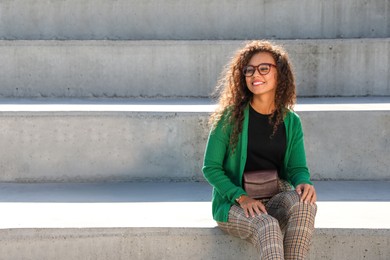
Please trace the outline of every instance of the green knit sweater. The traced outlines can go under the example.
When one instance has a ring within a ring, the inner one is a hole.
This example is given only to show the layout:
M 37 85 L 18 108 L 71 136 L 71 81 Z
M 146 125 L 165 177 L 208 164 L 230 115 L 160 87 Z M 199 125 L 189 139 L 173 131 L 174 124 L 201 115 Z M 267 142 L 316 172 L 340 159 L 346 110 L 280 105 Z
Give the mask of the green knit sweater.
M 228 222 L 228 214 L 231 206 L 236 203 L 236 199 L 241 195 L 246 194 L 242 187 L 242 177 L 246 162 L 247 156 L 248 129 L 249 115 L 249 105 L 245 110 L 242 131 L 239 136 L 238 143 L 233 153 L 230 144 L 230 137 L 232 130 L 232 125 L 223 126 L 226 119 L 223 118 L 210 132 L 205 152 L 203 170 L 204 176 L 209 183 L 213 186 L 212 211 L 214 220 L 221 222 Z M 284 119 L 286 131 L 287 144 L 283 166 L 281 167 L 280 178 L 286 180 L 295 187 L 300 184 L 304 183 L 311 184 L 309 171 L 306 164 L 306 160 L 302 127 L 299 116 L 290 110 Z

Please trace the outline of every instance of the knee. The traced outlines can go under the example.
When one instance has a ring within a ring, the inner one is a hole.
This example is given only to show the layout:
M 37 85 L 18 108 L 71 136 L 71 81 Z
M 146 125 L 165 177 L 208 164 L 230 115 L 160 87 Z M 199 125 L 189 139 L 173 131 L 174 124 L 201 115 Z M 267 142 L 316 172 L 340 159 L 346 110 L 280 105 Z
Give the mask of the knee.
M 302 213 L 306 212 L 315 215 L 317 211 L 317 205 L 308 203 L 300 202 L 300 197 L 296 191 L 288 191 L 290 192 L 285 192 L 285 199 L 283 200 L 282 207 L 286 210 L 291 213 L 299 212 Z
M 256 233 L 259 234 L 271 234 L 275 236 L 279 236 L 281 233 L 280 224 L 279 226 L 279 221 L 275 218 L 269 215 L 264 214 L 257 218 L 256 221 L 255 225 Z
M 261 216 L 262 216 L 261 220 L 263 223 L 262 225 L 266 227 L 275 227 L 275 228 L 279 227 L 279 223 L 277 219 L 271 216 L 266 214 L 262 214 Z
M 314 219 L 315 216 L 317 211 L 317 205 L 308 203 L 300 202 L 299 199 L 291 206 L 290 210 L 290 214 L 297 214 L 300 216 L 306 216 Z M 298 194 L 297 196 L 299 197 Z

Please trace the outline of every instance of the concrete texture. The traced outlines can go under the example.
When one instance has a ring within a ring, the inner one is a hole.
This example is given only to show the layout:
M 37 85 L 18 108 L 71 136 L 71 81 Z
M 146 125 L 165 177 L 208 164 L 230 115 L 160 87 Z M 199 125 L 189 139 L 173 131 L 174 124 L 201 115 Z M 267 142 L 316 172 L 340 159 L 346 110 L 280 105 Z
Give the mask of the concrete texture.
M 34 110 L 34 104 L 22 104 L 22 109 L 18 110 L 16 105 L 6 104 L 3 108 L 12 107 L 16 112 L 5 111 L 0 113 L 0 147 L 8 147 L 0 152 L 1 182 L 75 182 L 124 181 L 140 179 L 154 179 L 199 180 L 203 179 L 201 172 L 204 151 L 209 130 L 207 122 L 209 113 L 213 106 L 204 102 L 194 100 L 188 103 L 179 104 L 166 101 L 165 105 L 154 105 L 151 110 L 146 102 L 142 105 L 113 103 L 100 106 L 83 104 L 57 106 L 50 112 L 50 104 L 38 105 L 49 110 Z M 311 104 L 307 99 L 302 106 L 302 112 L 297 105 L 297 110 L 302 119 L 305 137 L 308 162 L 313 178 L 317 180 L 389 180 L 389 153 L 390 105 L 389 98 L 378 98 L 350 99 L 311 99 L 322 104 Z M 81 111 L 77 113 L 77 106 Z
M 172 178 L 186 179 L 199 178 L 200 161 L 202 160 L 207 134 L 207 129 L 206 125 L 207 117 L 199 114 L 155 113 L 120 113 L 95 112 L 75 113 L 35 113 L 1 114 L 1 139 L 0 144 L 9 149 L 2 151 L 3 157 L 0 164 L 2 172 L 1 181 L 37 181 L 41 182 L 62 181 L 120 181 L 133 179 L 155 178 L 159 179 Z
M 186 259 L 197 260 L 207 260 L 211 259 L 222 260 L 249 259 L 258 259 L 256 251 L 250 244 L 237 238 L 226 235 L 216 228 L 119 228 L 115 229 L 98 228 L 94 229 L 22 229 L 0 230 L 1 238 L 0 252 L 3 260 L 24 259 L 38 259 L 43 260 L 56 259 L 60 260 L 71 259 L 79 260 L 90 259 L 104 259 L 165 260 L 171 259 L 176 260 Z M 390 254 L 389 250 L 390 234 L 388 229 L 381 230 L 347 229 L 317 229 L 312 244 L 309 259 L 313 260 L 322 259 L 342 259 L 349 260 L 364 259 L 387 260 Z
M 239 41 L 0 41 L 0 97 L 14 97 L 23 98 L 36 97 L 97 97 L 101 98 L 120 97 L 208 97 L 213 91 L 223 67 L 234 53 L 245 42 Z M 299 96 L 390 96 L 390 62 L 388 53 L 390 53 L 390 38 L 383 39 L 327 40 L 301 40 L 277 41 L 277 43 L 284 45 L 289 52 L 296 72 Z
M 302 119 L 305 133 L 306 152 L 308 164 L 312 171 L 312 175 L 314 179 L 362 180 L 377 179 L 390 179 L 389 171 L 390 167 L 389 155 L 390 147 L 390 115 L 389 111 L 381 112 L 365 112 L 348 113 L 338 112 L 300 112 Z
M 243 259 L 256 259 L 256 253 L 253 247 L 246 242 L 222 233 L 211 218 L 211 187 L 206 183 L 169 183 L 48 184 L 0 184 L 0 220 L 0 254 L 3 259 L 165 259 L 235 259 L 239 256 Z M 390 253 L 389 249 L 390 229 L 388 221 L 390 214 L 389 208 L 390 195 L 389 182 L 333 182 L 314 182 L 319 197 L 316 230 L 311 249 L 310 259 L 387 259 Z M 350 227 L 351 219 L 355 227 Z
M 390 36 L 390 6 L 387 0 L 323 0 L 315 1 L 309 0 L 267 1 L 247 0 L 241 1 L 229 0 L 225 1 L 217 0 L 151 0 L 147 1 L 143 0 L 130 1 L 122 0 L 111 1 L 99 0 L 64 0 L 60 1 L 26 0 L 3 0 L 0 4 L 1 17 L 0 32 L 0 39 L 57 39 L 70 40 L 74 39 L 85 40 L 93 39 L 150 40 L 162 39 L 169 40 L 175 39 L 180 40 L 197 39 L 201 40 L 271 38 L 291 39 L 300 38 L 377 38 Z

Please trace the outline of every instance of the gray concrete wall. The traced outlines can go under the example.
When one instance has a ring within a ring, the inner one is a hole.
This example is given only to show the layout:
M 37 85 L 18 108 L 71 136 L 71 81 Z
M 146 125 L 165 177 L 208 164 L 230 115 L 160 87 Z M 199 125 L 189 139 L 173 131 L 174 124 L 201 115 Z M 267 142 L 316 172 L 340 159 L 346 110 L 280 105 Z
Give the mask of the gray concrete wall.
M 1 182 L 79 182 L 124 181 L 143 179 L 166 180 L 204 180 L 201 171 L 204 151 L 209 129 L 207 125 L 208 113 L 144 112 L 3 112 L 0 116 L 0 147 L 5 147 L 0 152 Z M 390 161 L 388 157 L 390 138 L 390 111 L 347 111 L 327 112 L 301 111 L 301 116 L 305 133 L 308 163 L 314 180 L 389 180 Z
M 306 152 L 308 164 L 311 170 L 312 178 L 318 180 L 359 180 L 390 179 L 390 162 L 389 158 L 390 144 L 390 115 L 389 111 L 367 111 L 345 112 L 341 111 L 327 112 L 299 112 L 305 133 Z
M 169 39 L 187 40 L 198 39 L 202 40 L 272 38 L 286 39 L 327 38 L 374 38 L 390 36 L 390 3 L 386 0 L 305 0 L 271 1 L 245 0 L 241 1 L 231 0 L 226 1 L 218 0 L 138 0 L 134 1 L 120 0 L 113 1 L 99 0 L 64 0 L 60 1 L 50 0 L 2 0 L 0 4 L 0 39 L 79 39 L 83 40 L 94 39 L 146 40 Z
M 138 179 L 201 179 L 200 168 L 207 136 L 206 115 L 199 114 L 173 113 L 106 113 L 102 112 L 92 113 L 21 113 L 16 116 L 12 113 L 2 114 L 0 118 L 1 147 L 8 147 L 1 152 L 0 164 L 1 174 L 0 181 L 15 181 L 19 182 L 28 181 L 50 182 L 61 181 L 79 182 L 84 181 L 124 181 Z
M 0 96 L 7 97 L 171 97 L 206 97 L 212 92 L 223 67 L 236 50 L 242 45 L 243 41 L 64 41 L 0 41 Z M 277 41 L 277 43 L 284 45 L 289 52 L 294 65 L 297 77 L 298 92 L 299 96 L 360 96 L 369 95 L 390 96 L 390 38 L 382 39 L 333 40 L 303 40 Z
M 4 260 L 13 259 L 83 259 L 132 259 L 136 260 L 185 259 L 197 260 L 222 259 L 226 260 L 241 259 L 258 259 L 256 249 L 247 242 L 225 234 L 216 228 L 117 228 L 115 229 L 22 229 L 0 230 L 0 252 Z M 316 229 L 311 248 L 309 259 L 343 259 L 347 260 L 368 259 L 387 260 L 390 253 L 388 245 L 390 241 L 389 230 L 359 229 Z

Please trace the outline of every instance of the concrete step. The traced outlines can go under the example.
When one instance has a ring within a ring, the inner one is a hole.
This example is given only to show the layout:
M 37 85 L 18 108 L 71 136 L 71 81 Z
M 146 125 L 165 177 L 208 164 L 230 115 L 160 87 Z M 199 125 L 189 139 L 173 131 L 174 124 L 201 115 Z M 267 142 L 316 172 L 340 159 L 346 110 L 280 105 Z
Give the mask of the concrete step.
M 91 0 L 35 1 L 16 0 L 0 2 L 1 13 L 0 34 L 0 39 L 76 39 L 80 40 L 99 39 L 119 39 L 123 40 L 132 39 L 149 40 L 164 39 L 193 40 L 275 38 L 285 39 L 306 38 L 365 38 L 390 37 L 390 9 L 387 0 L 329 0 L 325 1 L 301 0 L 279 1 L 263 1 L 245 0 L 241 1 L 201 0 L 162 1 L 124 0 L 109 1 L 101 0 Z
M 224 259 L 257 259 L 255 249 L 245 241 L 226 235 L 218 229 L 211 216 L 211 187 L 206 182 L 176 183 L 143 183 L 137 183 L 73 184 L 28 184 L 0 183 L 0 253 L 3 259 L 141 259 Z M 310 259 L 389 259 L 390 226 L 388 220 L 390 216 L 390 181 L 342 182 L 323 181 L 314 183 L 318 194 L 318 211 L 315 224 L 316 230 L 310 252 Z
M 208 99 L 167 100 L 142 100 L 112 99 L 68 100 L 61 103 L 56 100 L 18 100 L 14 103 L 7 99 L 0 106 L 0 147 L 7 147 L 0 152 L 1 182 L 87 182 L 145 180 L 203 180 L 201 169 L 209 128 L 207 123 L 209 114 L 215 107 Z M 329 98 L 299 99 L 296 110 L 301 117 L 305 134 L 307 156 L 313 179 L 320 180 L 389 180 L 388 170 L 390 166 L 388 156 L 390 139 L 390 97 L 385 97 L 377 98 Z
M 73 97 L 77 98 L 88 97 L 147 97 L 151 98 L 166 97 L 208 97 L 213 91 L 223 67 L 236 50 L 243 45 L 244 41 L 0 41 L 0 97 L 18 97 L 22 98 L 39 97 Z M 289 40 L 276 42 L 285 46 L 289 52 L 297 74 L 298 95 L 304 97 L 331 96 L 390 96 L 390 64 L 388 55 L 383 55 L 390 52 L 390 38 L 383 39 L 327 40 Z

